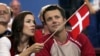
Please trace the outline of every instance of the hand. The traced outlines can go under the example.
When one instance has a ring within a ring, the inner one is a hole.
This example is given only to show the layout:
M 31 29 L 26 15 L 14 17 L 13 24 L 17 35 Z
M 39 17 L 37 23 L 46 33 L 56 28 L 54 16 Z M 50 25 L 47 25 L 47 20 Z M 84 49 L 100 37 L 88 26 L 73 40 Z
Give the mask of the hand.
M 19 56 L 28 56 L 32 53 L 36 53 L 40 51 L 42 48 L 43 50 L 44 44 L 42 43 L 36 43 L 34 44 L 21 53 L 20 52 Z
M 91 14 L 95 14 L 96 12 L 96 11 L 91 4 L 89 0 L 83 0 L 87 3 L 86 4 L 88 7 Z
M 43 43 L 36 43 L 31 46 L 33 49 L 34 54 L 35 53 L 41 51 L 39 50 L 43 49 L 44 45 Z

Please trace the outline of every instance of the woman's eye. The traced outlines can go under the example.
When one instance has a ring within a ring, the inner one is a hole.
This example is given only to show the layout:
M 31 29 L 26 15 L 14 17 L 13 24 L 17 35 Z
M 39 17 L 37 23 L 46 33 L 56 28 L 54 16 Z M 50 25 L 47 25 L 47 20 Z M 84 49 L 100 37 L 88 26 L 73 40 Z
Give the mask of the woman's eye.
M 25 21 L 28 23 L 30 23 L 30 21 Z

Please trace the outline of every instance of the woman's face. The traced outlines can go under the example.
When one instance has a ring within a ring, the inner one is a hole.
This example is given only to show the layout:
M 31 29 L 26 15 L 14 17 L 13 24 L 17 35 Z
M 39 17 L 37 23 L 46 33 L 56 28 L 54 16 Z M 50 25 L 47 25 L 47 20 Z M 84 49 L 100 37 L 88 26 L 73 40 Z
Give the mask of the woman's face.
M 24 35 L 29 36 L 34 36 L 35 28 L 35 20 L 33 15 L 29 14 L 27 14 L 24 19 L 23 32 Z

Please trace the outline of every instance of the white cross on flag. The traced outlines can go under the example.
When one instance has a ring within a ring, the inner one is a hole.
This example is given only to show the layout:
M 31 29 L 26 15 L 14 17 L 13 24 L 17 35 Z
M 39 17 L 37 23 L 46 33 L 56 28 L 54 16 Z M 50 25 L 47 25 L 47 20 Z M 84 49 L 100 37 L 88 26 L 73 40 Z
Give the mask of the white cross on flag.
M 83 4 L 70 18 L 69 21 L 70 25 L 71 23 L 72 29 L 71 33 L 74 39 L 78 38 L 77 37 L 82 31 L 84 29 L 89 25 L 89 11 L 87 6 L 85 5 L 87 4 Z

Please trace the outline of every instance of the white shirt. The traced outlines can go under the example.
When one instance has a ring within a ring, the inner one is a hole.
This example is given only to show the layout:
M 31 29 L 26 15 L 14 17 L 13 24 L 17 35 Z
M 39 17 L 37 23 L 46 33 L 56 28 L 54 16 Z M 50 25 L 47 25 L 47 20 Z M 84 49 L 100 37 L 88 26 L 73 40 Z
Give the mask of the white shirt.
M 3 36 L 5 37 L 1 37 L 0 40 L 0 56 L 11 56 L 10 54 L 11 42 L 10 41 L 7 37 Z

